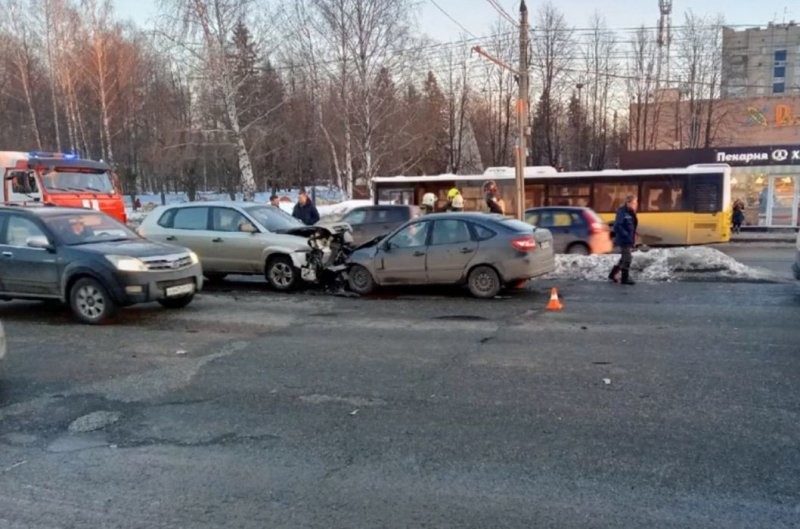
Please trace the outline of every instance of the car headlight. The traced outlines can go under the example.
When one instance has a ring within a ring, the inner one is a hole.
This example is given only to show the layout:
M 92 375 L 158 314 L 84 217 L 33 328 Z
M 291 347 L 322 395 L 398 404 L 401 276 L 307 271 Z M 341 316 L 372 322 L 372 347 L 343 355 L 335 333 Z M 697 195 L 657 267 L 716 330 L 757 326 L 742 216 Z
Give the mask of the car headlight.
M 148 269 L 144 262 L 137 258 L 117 255 L 105 255 L 106 259 L 110 261 L 119 271 L 136 272 L 143 271 L 147 271 Z
M 197 254 L 195 252 L 191 251 L 190 250 L 189 255 L 191 262 L 191 264 L 198 264 L 199 262 L 199 258 Z

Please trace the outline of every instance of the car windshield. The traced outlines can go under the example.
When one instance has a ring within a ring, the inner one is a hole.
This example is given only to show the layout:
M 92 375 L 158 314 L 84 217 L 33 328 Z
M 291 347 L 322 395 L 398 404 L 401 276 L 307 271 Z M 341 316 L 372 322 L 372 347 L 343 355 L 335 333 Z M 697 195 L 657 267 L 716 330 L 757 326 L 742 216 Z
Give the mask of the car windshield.
M 254 218 L 258 223 L 271 232 L 280 232 L 301 226 L 305 226 L 302 222 L 277 207 L 264 205 L 245 207 L 245 211 Z
M 100 213 L 85 213 L 81 214 L 71 214 L 43 217 L 44 222 L 65 245 L 77 245 L 115 241 L 140 239 L 137 235 L 125 226 L 107 215 Z
M 95 172 L 84 171 L 84 170 L 72 172 L 59 170 L 52 170 L 43 174 L 42 180 L 44 185 L 48 192 L 57 193 L 85 192 L 100 193 L 114 193 L 115 190 L 110 176 L 107 171 Z

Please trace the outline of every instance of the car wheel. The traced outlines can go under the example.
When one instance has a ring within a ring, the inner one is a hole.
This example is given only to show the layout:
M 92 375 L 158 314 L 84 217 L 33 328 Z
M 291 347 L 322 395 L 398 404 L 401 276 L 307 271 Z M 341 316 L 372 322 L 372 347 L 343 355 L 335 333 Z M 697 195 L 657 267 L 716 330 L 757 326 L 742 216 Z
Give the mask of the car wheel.
M 590 253 L 589 248 L 585 244 L 581 243 L 574 243 L 567 248 L 566 253 L 573 255 L 589 255 Z
M 165 298 L 158 300 L 158 303 L 164 307 L 170 309 L 178 309 L 186 307 L 194 299 L 194 294 L 190 294 L 184 296 L 172 298 Z
M 100 323 L 114 315 L 118 309 L 117 305 L 111 297 L 105 287 L 96 280 L 92 278 L 85 277 L 78 280 L 72 287 L 70 294 L 70 305 L 73 312 L 83 323 L 94 324 Z
M 374 280 L 368 269 L 361 265 L 354 265 L 348 272 L 348 283 L 350 290 L 360 295 L 366 295 L 372 292 L 375 286 Z
M 227 275 L 228 274 L 222 273 L 205 273 L 203 274 L 209 283 L 214 284 L 222 282 Z
M 299 272 L 294 266 L 290 258 L 284 255 L 279 255 L 269 259 L 266 266 L 265 274 L 267 280 L 274 289 L 280 291 L 289 291 L 295 286 L 298 280 Z
M 480 298 L 492 298 L 496 296 L 500 290 L 502 285 L 498 274 L 494 269 L 488 266 L 478 266 L 469 273 L 468 280 L 468 286 L 473 296 Z

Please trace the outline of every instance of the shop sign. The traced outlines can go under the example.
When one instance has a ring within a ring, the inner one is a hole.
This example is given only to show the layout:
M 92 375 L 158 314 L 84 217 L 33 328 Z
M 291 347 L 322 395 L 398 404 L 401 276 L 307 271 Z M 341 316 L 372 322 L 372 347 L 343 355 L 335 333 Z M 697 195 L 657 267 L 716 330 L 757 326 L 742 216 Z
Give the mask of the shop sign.
M 732 148 L 724 150 L 720 149 L 715 149 L 715 161 L 718 163 L 726 163 L 732 165 L 787 165 L 800 164 L 800 147 L 766 147 L 762 148 Z
M 796 126 L 800 126 L 800 112 L 796 112 L 789 104 L 776 104 L 771 108 L 768 104 L 762 107 L 748 106 L 746 111 L 747 117 L 747 123 L 750 125 L 760 126 L 765 128 L 774 127 L 780 128 Z

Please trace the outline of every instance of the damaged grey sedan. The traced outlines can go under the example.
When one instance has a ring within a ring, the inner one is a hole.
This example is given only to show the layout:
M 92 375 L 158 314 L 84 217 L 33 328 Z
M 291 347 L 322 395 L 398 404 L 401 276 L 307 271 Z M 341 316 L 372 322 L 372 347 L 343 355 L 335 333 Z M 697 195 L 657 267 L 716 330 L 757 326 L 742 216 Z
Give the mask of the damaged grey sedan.
M 522 286 L 530 279 L 544 275 L 554 270 L 553 236 L 549 230 L 533 227 L 526 223 L 499 215 L 478 213 L 443 213 L 427 215 L 408 222 L 387 236 L 362 245 L 348 257 L 348 283 L 351 290 L 358 294 L 368 294 L 377 287 L 395 285 L 466 285 L 475 298 L 492 298 L 505 288 Z
M 347 223 L 320 223 L 309 227 L 277 207 L 249 202 L 227 202 L 221 201 L 179 204 L 157 207 L 145 218 L 138 230 L 140 235 L 149 239 L 179 245 L 193 250 L 199 257 L 204 274 L 210 282 L 222 280 L 228 274 L 263 275 L 273 288 L 279 291 L 289 291 L 302 282 L 316 284 L 332 281 L 344 271 L 347 251 L 351 242 L 351 229 Z

